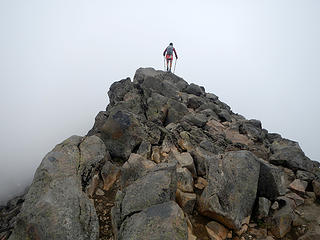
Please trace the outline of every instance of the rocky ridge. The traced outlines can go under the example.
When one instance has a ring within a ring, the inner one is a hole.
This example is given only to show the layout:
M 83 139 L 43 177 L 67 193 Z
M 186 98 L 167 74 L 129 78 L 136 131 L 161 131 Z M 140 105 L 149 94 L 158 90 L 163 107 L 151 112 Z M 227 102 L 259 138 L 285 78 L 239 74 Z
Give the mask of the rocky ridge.
M 0 239 L 120 239 L 218 239 L 282 239 L 293 240 L 320 239 L 320 164 L 307 158 L 297 143 L 263 129 L 260 120 L 248 120 L 234 112 L 213 93 L 206 93 L 204 87 L 189 83 L 174 74 L 147 68 L 141 68 L 136 71 L 133 81 L 129 78 L 113 83 L 108 93 L 110 102 L 105 111 L 101 111 L 96 117 L 94 126 L 85 137 L 72 136 L 57 146 L 45 156 L 37 170 L 32 184 L 24 197 L 10 201 L 6 207 L 0 208 Z

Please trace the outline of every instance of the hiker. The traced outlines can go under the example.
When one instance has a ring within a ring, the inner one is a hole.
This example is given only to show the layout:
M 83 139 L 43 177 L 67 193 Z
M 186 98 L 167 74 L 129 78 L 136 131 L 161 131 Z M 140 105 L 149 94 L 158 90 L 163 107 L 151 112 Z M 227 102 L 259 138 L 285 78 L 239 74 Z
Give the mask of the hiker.
M 170 43 L 168 47 L 164 50 L 163 55 L 166 58 L 167 62 L 167 71 L 171 72 L 172 63 L 173 57 L 173 51 L 175 54 L 176 59 L 178 59 L 178 58 L 175 48 L 173 47 L 173 43 Z M 170 63 L 170 68 L 169 66 Z

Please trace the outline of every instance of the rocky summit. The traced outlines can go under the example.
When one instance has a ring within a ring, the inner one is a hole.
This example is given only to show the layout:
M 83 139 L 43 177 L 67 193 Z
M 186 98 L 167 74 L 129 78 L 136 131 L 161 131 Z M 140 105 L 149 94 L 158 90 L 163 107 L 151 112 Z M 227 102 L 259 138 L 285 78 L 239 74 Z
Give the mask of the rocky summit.
M 303 152 L 298 143 L 265 130 L 259 120 L 247 119 L 235 113 L 213 93 L 206 93 L 205 88 L 186 81 L 174 74 L 147 68 L 141 68 L 136 71 L 133 81 L 129 78 L 113 83 L 108 93 L 110 102 L 105 111 L 98 112 L 93 127 L 86 136 L 72 136 L 59 144 L 45 156 L 35 174 L 32 184 L 23 196 L 13 199 L 0 209 L 0 240 L 23 240 L 59 239 L 64 240 L 165 240 L 204 240 L 208 239 L 267 240 L 286 239 L 313 240 L 320 239 L 320 163 L 310 160 Z

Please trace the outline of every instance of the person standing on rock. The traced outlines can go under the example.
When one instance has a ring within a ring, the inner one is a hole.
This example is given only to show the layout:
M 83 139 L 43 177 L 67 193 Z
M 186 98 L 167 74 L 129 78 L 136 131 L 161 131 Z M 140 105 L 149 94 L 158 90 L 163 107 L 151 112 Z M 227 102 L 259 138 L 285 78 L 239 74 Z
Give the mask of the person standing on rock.
M 164 50 L 163 55 L 166 59 L 167 63 L 167 71 L 171 72 L 173 56 L 173 52 L 175 55 L 176 59 L 178 59 L 178 58 L 175 48 L 173 47 L 173 43 L 170 43 L 168 47 Z

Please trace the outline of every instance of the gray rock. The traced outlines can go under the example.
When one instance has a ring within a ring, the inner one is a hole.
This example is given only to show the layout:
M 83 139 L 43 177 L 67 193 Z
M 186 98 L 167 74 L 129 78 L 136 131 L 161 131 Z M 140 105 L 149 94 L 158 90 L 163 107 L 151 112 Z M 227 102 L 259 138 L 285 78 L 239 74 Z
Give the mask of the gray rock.
M 151 156 L 151 147 L 152 147 L 150 143 L 150 142 L 145 141 L 141 141 L 143 142 L 141 143 L 137 152 L 137 154 L 138 154 L 147 159 L 149 159 Z
M 191 173 L 193 177 L 196 177 L 197 175 L 193 159 L 190 153 L 186 152 L 180 153 L 176 152 L 175 154 L 174 152 L 174 156 L 181 167 L 184 167 L 188 169 Z
M 25 198 L 25 202 L 17 219 L 17 224 L 9 240 L 32 239 L 94 239 L 98 239 L 99 233 L 98 219 L 93 204 L 82 191 L 81 181 L 79 169 L 81 152 L 78 146 L 84 138 L 73 136 L 58 145 L 49 153 L 45 156 L 37 170 L 32 184 Z M 82 165 L 91 161 L 88 159 L 82 159 Z M 95 155 L 90 156 L 94 159 L 101 159 Z M 91 150 L 85 150 L 86 154 Z M 82 169 L 88 169 L 87 167 Z
M 259 197 L 258 202 L 258 210 L 257 214 L 259 219 L 261 219 L 268 216 L 270 207 L 271 205 L 271 201 L 268 199 L 263 197 Z
M 166 171 L 155 171 L 157 172 L 152 172 L 139 179 L 125 189 L 125 194 L 122 203 L 121 219 L 123 220 L 129 215 L 135 212 L 137 212 L 154 205 L 166 202 L 175 199 L 175 195 L 177 187 L 177 181 L 176 174 Z
M 192 176 L 190 172 L 187 168 L 183 168 L 179 167 L 181 168 L 177 168 L 177 187 L 183 191 L 186 192 L 193 192 L 193 180 Z
M 205 93 L 201 87 L 195 84 L 192 83 L 184 89 L 184 91 L 190 94 L 195 94 L 193 95 L 200 96 L 205 94 Z
M 293 170 L 302 170 L 312 172 L 314 167 L 313 162 L 307 157 L 305 155 L 301 149 L 298 143 L 290 140 L 284 139 L 278 139 L 273 142 L 271 147 L 273 153 L 270 158 L 270 162 L 273 164 L 277 165 L 281 165 L 289 168 Z
M 206 175 L 206 166 L 207 162 L 211 161 L 211 159 L 216 155 L 203 149 L 199 147 L 197 147 L 193 150 L 192 150 L 191 154 L 194 160 L 195 165 L 197 172 L 198 176 L 202 176 Z
M 145 175 L 157 164 L 152 161 L 148 160 L 140 155 L 138 154 L 131 153 L 130 157 L 129 158 L 122 167 L 121 182 L 121 186 L 125 186 Z
M 258 142 L 262 142 L 264 137 L 265 137 L 262 130 L 261 123 L 259 120 L 251 119 L 253 120 L 246 120 L 241 123 L 239 127 L 239 131 L 241 134 L 245 134 L 251 139 L 254 141 Z
M 271 200 L 275 200 L 278 196 L 283 195 L 286 193 L 285 177 L 283 171 L 277 167 L 272 165 L 265 161 L 261 160 L 259 160 L 260 164 L 260 172 L 258 186 L 258 196 L 267 198 Z
M 198 108 L 203 104 L 204 104 L 204 100 L 200 97 L 193 95 L 188 95 L 187 103 L 187 107 L 190 108 L 194 109 L 194 110 Z
M 106 146 L 110 153 L 112 157 L 127 159 L 131 153 L 134 148 L 147 138 L 147 135 L 144 128 L 139 119 L 136 115 L 130 112 L 123 110 L 116 111 L 112 110 L 107 120 L 104 124 L 101 130 L 102 132 L 102 137 L 104 141 Z
M 320 182 L 315 180 L 312 181 L 313 191 L 318 199 L 320 199 Z
M 292 210 L 290 206 L 285 206 L 275 213 L 272 218 L 272 222 L 271 231 L 274 236 L 278 238 L 281 238 L 285 236 L 291 229 L 291 224 L 293 220 L 294 216 L 293 210 Z
M 196 194 L 194 193 L 187 193 L 182 191 L 178 189 L 176 193 L 176 200 L 179 205 L 185 213 L 190 214 L 194 213 L 193 212 L 196 201 Z
M 225 121 L 229 122 L 232 122 L 232 119 L 230 114 L 227 110 L 223 109 L 221 111 L 217 113 L 219 117 L 222 122 L 227 122 Z
M 313 182 L 311 181 L 313 180 L 317 177 L 315 175 L 311 173 L 306 171 L 298 170 L 296 173 L 296 177 L 301 180 L 309 182 Z
M 132 83 L 130 78 L 128 78 L 115 82 L 111 85 L 109 90 L 108 93 L 110 104 L 113 105 L 118 102 L 123 101 L 124 96 L 130 91 L 134 88 L 134 84 Z
M 162 123 L 164 122 L 168 111 L 168 107 L 167 104 L 168 98 L 167 98 L 163 96 L 158 93 L 152 92 L 150 97 L 147 100 L 147 109 L 146 111 L 147 119 L 151 121 L 159 121 Z
M 239 230 L 244 219 L 251 215 L 252 210 L 256 197 L 259 174 L 260 165 L 256 157 L 251 152 L 245 151 L 239 151 L 235 152 L 228 152 L 221 156 L 217 156 L 208 163 L 208 172 L 207 179 L 209 183 L 200 197 L 198 203 L 199 207 L 198 209 L 202 214 L 207 216 L 220 222 L 229 228 Z
M 119 240 L 124 240 L 128 239 L 133 240 L 161 240 L 165 239 L 180 240 L 186 240 L 188 237 L 187 223 L 183 212 L 179 206 L 175 202 L 172 201 L 152 206 L 144 210 L 129 217 L 125 220 L 121 226 L 119 237 Z
M 167 119 L 166 117 L 165 125 L 167 125 L 171 123 L 175 123 L 182 119 L 185 115 L 189 112 L 186 106 L 186 105 L 183 104 L 175 100 L 171 99 L 169 99 L 167 104 L 168 106 Z
M 200 114 L 190 113 L 183 117 L 182 121 L 185 121 L 191 125 L 198 126 L 196 127 L 202 128 L 206 123 L 208 119 L 205 114 Z
M 218 100 L 218 96 L 214 95 L 216 94 L 210 93 L 206 93 L 206 98 L 207 98 L 213 101 L 217 101 Z

